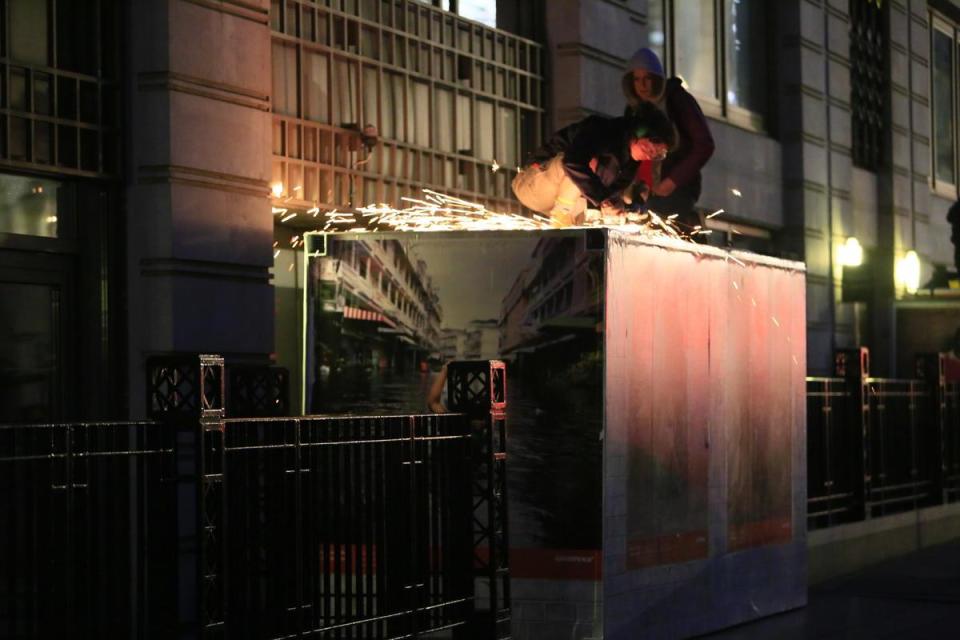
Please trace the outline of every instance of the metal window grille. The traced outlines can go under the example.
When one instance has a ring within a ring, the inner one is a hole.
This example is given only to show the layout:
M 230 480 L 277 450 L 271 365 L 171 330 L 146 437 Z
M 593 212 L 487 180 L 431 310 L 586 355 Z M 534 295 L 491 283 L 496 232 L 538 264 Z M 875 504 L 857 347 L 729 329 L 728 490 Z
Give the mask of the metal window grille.
M 384 202 L 399 206 L 403 196 L 419 196 L 422 187 L 430 187 L 504 211 L 520 211 L 509 187 L 523 154 L 539 144 L 544 108 L 542 100 L 542 46 L 532 41 L 464 19 L 453 13 L 413 0 L 371 0 L 327 6 L 301 0 L 271 3 L 274 48 L 273 185 L 282 185 L 283 207 L 328 209 Z M 362 151 L 357 130 L 369 123 L 378 127 L 381 143 L 369 157 Z
M 851 66 L 850 73 L 852 124 L 852 149 L 854 165 L 873 171 L 880 167 L 882 144 L 884 100 L 886 87 L 885 74 L 886 47 L 887 41 L 881 0 L 850 0 L 850 48 Z
M 7 14 L 0 22 L 0 123 L 0 161 L 15 168 L 54 171 L 63 174 L 94 177 L 116 176 L 119 170 L 119 117 L 120 87 L 118 73 L 120 20 L 117 3 L 111 0 L 94 3 L 68 3 L 64 6 L 50 2 L 45 16 L 46 31 L 30 34 L 31 39 L 47 46 L 47 61 L 19 59 L 12 47 L 15 31 L 26 26 L 15 24 Z M 0 10 L 8 14 L 6 3 L 0 1 Z M 69 37 L 61 32 L 69 27 Z

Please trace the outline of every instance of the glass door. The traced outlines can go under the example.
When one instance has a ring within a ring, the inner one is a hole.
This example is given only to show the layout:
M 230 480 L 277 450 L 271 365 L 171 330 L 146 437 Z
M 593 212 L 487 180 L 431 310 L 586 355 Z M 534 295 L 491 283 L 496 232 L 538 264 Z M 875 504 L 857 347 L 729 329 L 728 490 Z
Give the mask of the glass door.
M 71 315 L 73 291 L 69 271 L 69 257 L 17 252 L 0 252 L 0 423 L 19 422 L 43 422 L 63 419 L 72 415 L 76 402 L 75 393 L 66 387 L 66 381 L 76 378 L 68 374 L 72 365 L 73 343 Z

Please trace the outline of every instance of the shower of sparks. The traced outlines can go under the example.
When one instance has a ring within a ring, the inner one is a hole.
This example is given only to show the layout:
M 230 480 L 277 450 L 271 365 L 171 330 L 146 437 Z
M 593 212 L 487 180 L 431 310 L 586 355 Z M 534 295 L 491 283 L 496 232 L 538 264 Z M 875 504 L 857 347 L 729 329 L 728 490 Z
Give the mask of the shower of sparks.
M 289 210 L 286 208 L 276 207 L 272 207 L 272 213 L 276 215 L 277 214 L 282 214 L 287 212 Z
M 297 216 L 297 212 L 294 212 L 289 214 L 281 219 L 281 222 L 286 222 L 292 219 Z
M 706 216 L 707 219 L 711 219 L 715 217 L 724 213 L 724 209 L 721 208 Z
M 771 319 L 774 325 L 778 327 L 780 327 L 780 324 L 776 317 L 771 316 Z
M 731 188 L 731 192 L 734 196 L 739 198 L 742 197 L 742 193 L 739 189 L 735 188 Z
M 334 210 L 321 213 L 317 206 L 305 211 L 305 215 L 322 216 L 322 232 L 347 232 L 356 233 L 384 231 L 420 232 L 443 231 L 469 231 L 542 230 L 562 227 L 550 217 L 535 214 L 531 216 L 487 210 L 484 205 L 441 193 L 425 188 L 421 197 L 404 197 L 405 208 L 396 208 L 386 204 L 359 207 L 355 212 Z M 676 223 L 677 214 L 662 216 L 652 211 L 644 213 L 626 212 L 618 216 L 602 216 L 598 211 L 587 210 L 583 222 L 575 227 L 612 227 L 625 232 L 672 238 L 678 240 L 689 241 L 692 236 L 711 234 L 699 226 L 690 229 Z M 292 211 L 280 221 L 286 222 L 298 214 Z
M 494 174 L 495 173 L 500 169 L 500 165 L 498 164 L 496 160 L 495 159 L 491 165 L 491 170 Z

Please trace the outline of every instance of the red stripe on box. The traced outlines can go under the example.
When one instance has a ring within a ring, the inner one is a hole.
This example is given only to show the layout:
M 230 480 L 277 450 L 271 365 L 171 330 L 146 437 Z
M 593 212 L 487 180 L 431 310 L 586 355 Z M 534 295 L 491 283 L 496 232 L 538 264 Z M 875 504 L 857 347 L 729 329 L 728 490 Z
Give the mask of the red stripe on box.
M 627 569 L 636 569 L 661 565 L 676 564 L 698 559 L 707 558 L 709 549 L 706 530 L 701 530 L 644 538 L 634 538 L 627 541 Z

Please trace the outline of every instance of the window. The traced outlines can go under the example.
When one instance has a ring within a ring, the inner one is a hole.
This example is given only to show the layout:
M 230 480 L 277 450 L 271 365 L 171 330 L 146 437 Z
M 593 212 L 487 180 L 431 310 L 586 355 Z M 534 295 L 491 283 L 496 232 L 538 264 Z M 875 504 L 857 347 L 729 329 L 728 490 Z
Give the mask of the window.
M 884 49 L 887 45 L 883 33 L 880 7 L 871 0 L 850 0 L 850 49 L 851 67 L 850 72 L 852 127 L 852 152 L 854 164 L 862 168 L 874 171 L 879 167 L 881 142 L 883 131 L 883 104 L 885 91 Z
M 453 11 L 465 18 L 479 22 L 489 27 L 496 28 L 496 0 L 419 0 L 420 2 L 441 8 L 448 11 Z
M 717 85 L 715 57 L 716 44 L 715 39 L 714 0 L 686 0 L 675 3 L 674 42 L 683 44 L 675 48 L 675 63 L 676 75 L 682 77 L 688 86 L 698 95 L 716 98 Z
M 477 21 L 490 27 L 496 27 L 496 4 L 495 0 L 457 0 L 456 4 L 458 13 L 465 18 Z
M 117 2 L 104 0 L 92 4 L 81 0 L 59 0 L 55 2 L 36 0 L 8 0 L 0 4 L 0 49 L 4 54 L 0 67 L 0 78 L 4 78 L 0 101 L 0 131 L 6 132 L 0 139 L 0 158 L 33 165 L 40 170 L 55 167 L 61 172 L 91 174 L 111 174 L 117 170 L 118 147 L 117 142 L 118 84 L 116 76 L 118 51 L 116 39 Z
M 297 99 L 296 62 L 296 48 L 274 42 L 272 60 L 272 69 L 274 112 L 279 114 L 296 116 L 298 111 Z
M 957 87 L 955 80 L 956 76 L 957 38 L 956 30 L 952 25 L 935 18 L 933 22 L 931 50 L 932 90 L 932 150 L 933 154 L 932 171 L 935 185 L 956 185 L 956 152 L 957 130 L 955 125 L 957 114 L 955 95 Z
M 755 35 L 763 32 L 765 13 L 763 4 L 748 0 L 725 0 L 726 30 L 726 66 L 728 75 L 726 93 L 727 103 L 732 106 L 740 107 L 757 113 L 763 113 L 767 94 L 766 85 L 766 54 L 763 40 Z
M 58 237 L 58 203 L 62 195 L 61 191 L 62 184 L 54 181 L 22 176 L 0 174 L 0 233 L 6 233 L 54 238 Z
M 274 133 L 272 182 L 283 185 L 284 206 L 324 209 L 377 202 L 399 204 L 402 197 L 417 195 L 423 187 L 437 188 L 501 210 L 519 210 L 519 205 L 510 196 L 509 184 L 525 153 L 538 145 L 542 119 L 541 46 L 467 20 L 466 16 L 493 22 L 495 2 L 380 0 L 326 3 L 303 0 L 273 0 L 270 5 L 273 36 L 273 89 Z M 376 125 L 379 143 L 369 153 L 358 144 L 354 126 Z M 39 95 L 55 100 L 73 95 L 38 85 Z M 8 139 L 24 152 L 30 148 L 23 135 Z M 490 170 L 494 159 L 501 167 L 496 173 Z M 82 139 L 75 152 L 84 158 Z M 28 88 L 18 91 L 26 102 Z M 76 97 L 82 113 L 83 95 Z M 57 135 L 40 137 L 58 142 Z M 17 86 L 27 86 L 28 77 Z
M 759 128 L 767 108 L 768 43 L 766 38 L 768 2 L 761 0 L 650 0 L 648 7 L 648 46 L 659 54 L 668 75 L 680 77 L 689 91 L 700 99 L 701 106 L 708 115 L 725 118 L 737 124 Z
M 329 58 L 325 55 L 309 51 L 305 53 L 304 76 L 304 118 L 323 123 L 329 123 L 329 89 L 330 85 L 329 64 Z M 284 64 L 284 68 L 280 70 L 284 79 L 286 76 L 286 69 Z M 287 55 L 286 48 L 281 48 L 281 55 Z

